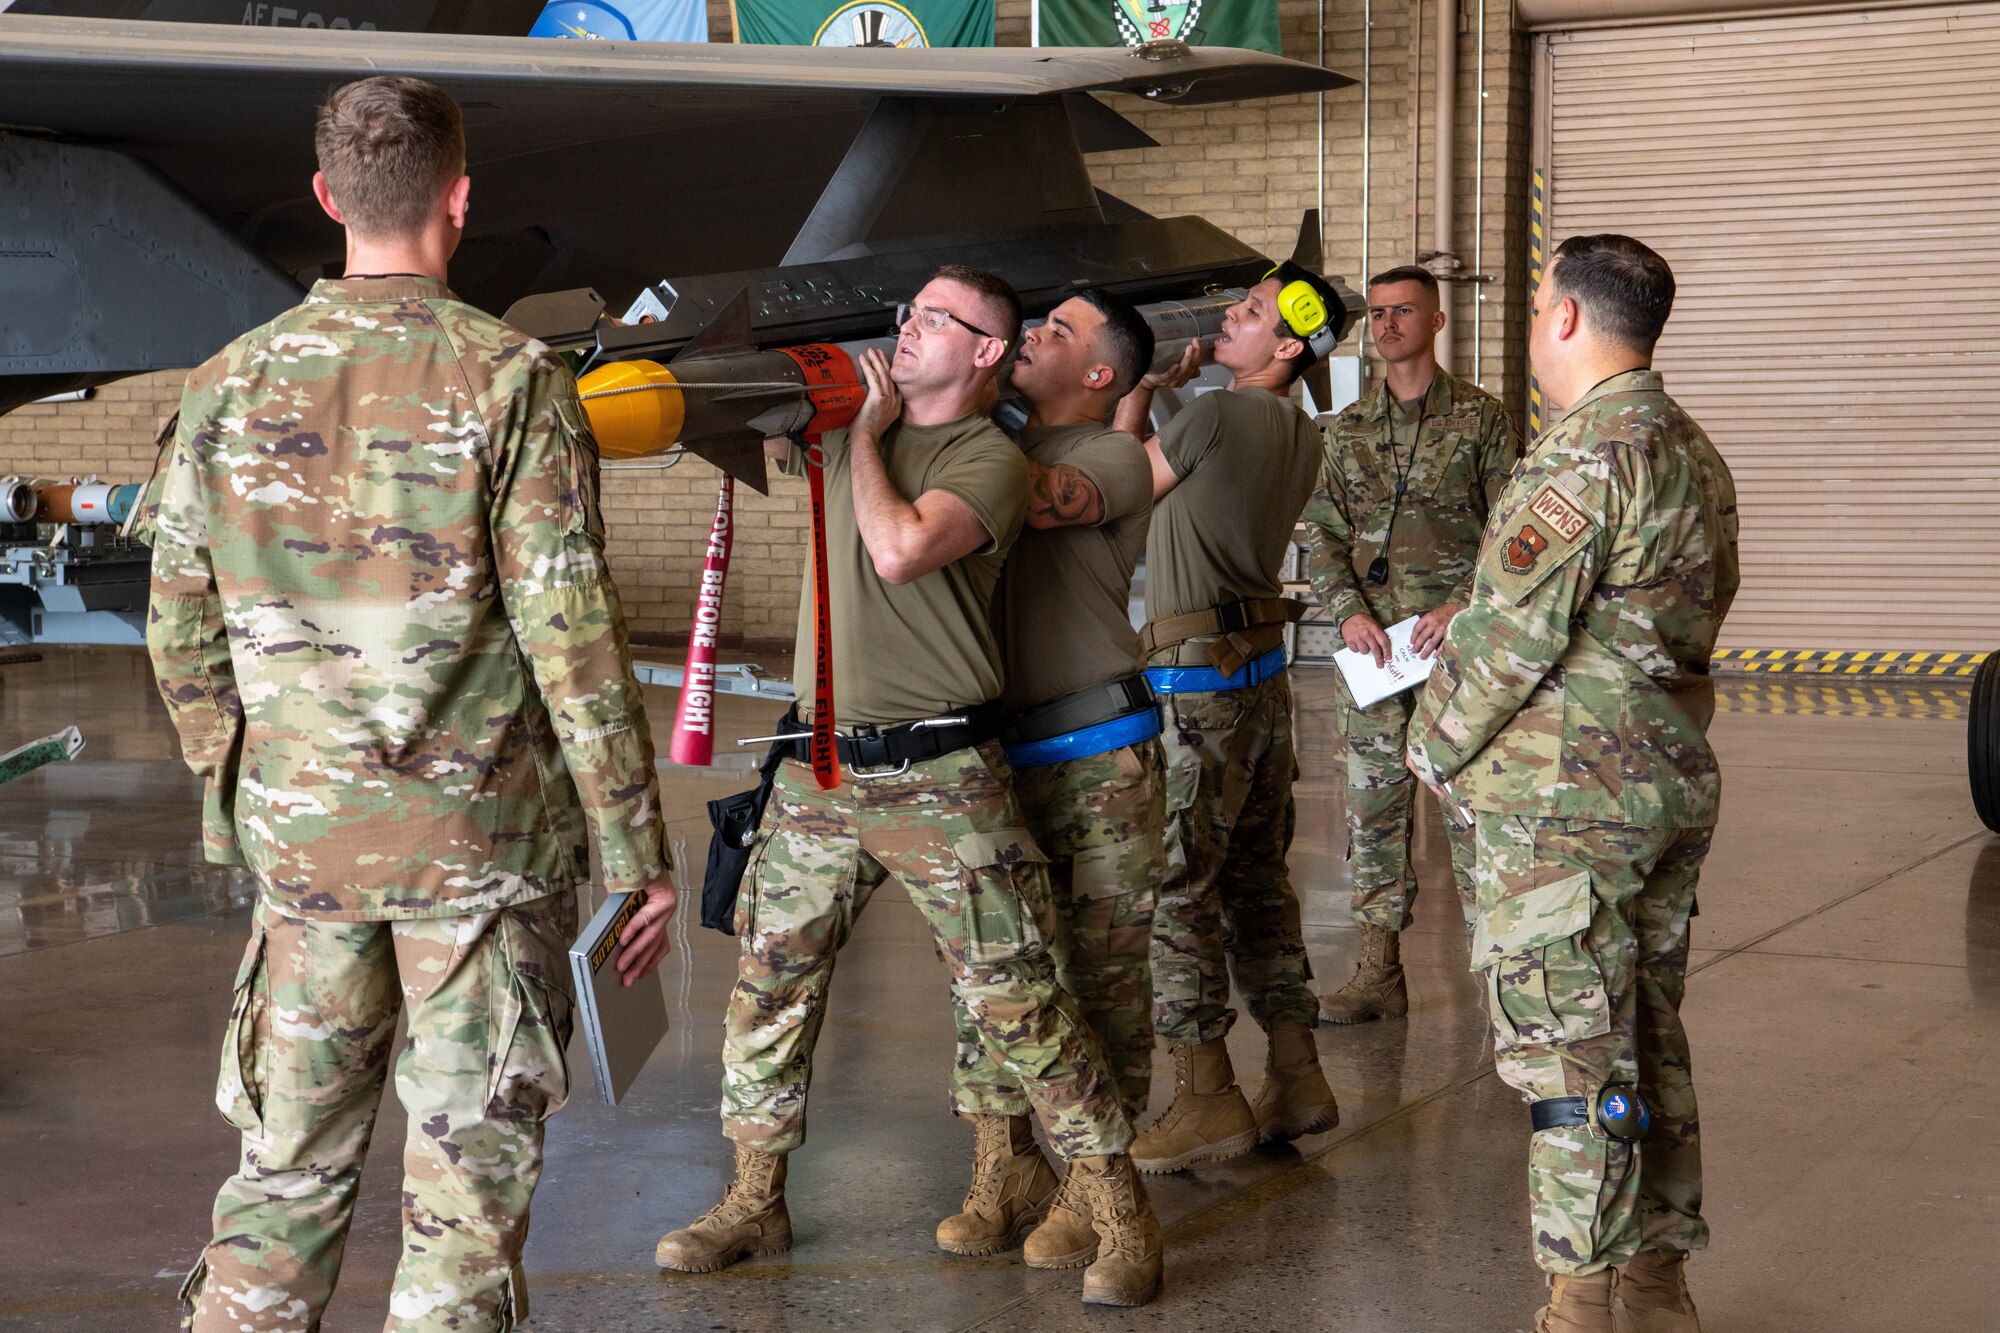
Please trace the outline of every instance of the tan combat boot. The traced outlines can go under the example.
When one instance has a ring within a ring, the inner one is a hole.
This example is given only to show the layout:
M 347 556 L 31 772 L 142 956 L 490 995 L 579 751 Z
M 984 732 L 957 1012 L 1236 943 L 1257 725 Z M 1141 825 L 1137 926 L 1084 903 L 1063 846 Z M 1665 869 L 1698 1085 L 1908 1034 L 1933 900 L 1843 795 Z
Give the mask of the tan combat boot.
M 709 1273 L 729 1266 L 744 1257 L 762 1257 L 790 1250 L 792 1242 L 791 1225 L 783 1193 L 788 1158 L 739 1144 L 736 1148 L 736 1175 L 720 1203 L 687 1228 L 667 1233 L 656 1247 L 656 1262 L 660 1267 L 688 1273 Z
M 1081 1174 L 1073 1168 L 1068 1169 L 1042 1223 L 1029 1234 L 1024 1243 L 1024 1261 L 1028 1267 L 1043 1269 L 1064 1269 L 1082 1266 L 1092 1261 L 1098 1253 L 1098 1236 L 1092 1224 L 1089 1204 L 1083 1188 Z
M 1553 1275 L 1550 1302 L 1538 1314 L 1533 1333 L 1616 1333 L 1610 1306 L 1614 1273 L 1607 1269 L 1601 1272 L 1581 1277 Z
M 1059 1184 L 1054 1172 L 1033 1137 L 1032 1126 L 1027 1116 L 974 1115 L 975 1157 L 972 1181 L 961 1212 L 940 1222 L 936 1230 L 936 1242 L 944 1251 L 965 1256 L 985 1256 L 1013 1248 L 1036 1223 Z
M 1338 991 L 1320 997 L 1320 1016 L 1322 1021 L 1339 1025 L 1357 1024 L 1380 1017 L 1402 1017 L 1408 1013 L 1409 1003 L 1404 971 L 1400 963 L 1400 938 L 1399 933 L 1364 923 L 1360 928 L 1364 948 L 1355 975 Z
M 1252 1107 L 1260 1142 L 1284 1142 L 1333 1129 L 1340 1122 L 1336 1099 L 1324 1076 L 1311 1029 L 1296 1021 L 1278 1020 L 1269 1029 L 1269 1049 L 1263 1085 Z
M 1171 1048 L 1176 1070 L 1176 1092 L 1171 1104 L 1152 1125 L 1138 1134 L 1130 1153 L 1139 1171 L 1156 1174 L 1174 1172 L 1204 1161 L 1222 1161 L 1247 1153 L 1256 1145 L 1257 1126 L 1248 1104 L 1236 1083 L 1224 1040 L 1220 1037 L 1197 1045 L 1174 1044 Z
M 1643 1251 L 1618 1270 L 1612 1308 L 1616 1333 L 1700 1333 L 1699 1317 L 1686 1284 L 1684 1269 L 1686 1253 L 1675 1251 Z
M 1162 1286 L 1163 1236 L 1130 1156 L 1081 1158 L 1070 1163 L 1070 1173 L 1077 1179 L 1098 1239 L 1098 1257 L 1084 1273 L 1083 1303 L 1129 1307 L 1146 1305 L 1157 1296 Z

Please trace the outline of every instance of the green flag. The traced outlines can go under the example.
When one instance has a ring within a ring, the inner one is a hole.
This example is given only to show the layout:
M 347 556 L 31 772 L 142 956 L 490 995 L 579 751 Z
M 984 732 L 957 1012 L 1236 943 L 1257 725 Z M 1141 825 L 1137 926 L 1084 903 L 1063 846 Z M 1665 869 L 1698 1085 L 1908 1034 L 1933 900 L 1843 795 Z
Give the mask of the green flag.
M 1154 40 L 1177 39 L 1192 45 L 1246 48 L 1281 55 L 1277 0 L 1036 0 L 1035 45 L 1057 47 L 1135 46 Z
M 740 43 L 895 48 L 994 45 L 995 0 L 811 0 L 733 0 L 736 31 Z

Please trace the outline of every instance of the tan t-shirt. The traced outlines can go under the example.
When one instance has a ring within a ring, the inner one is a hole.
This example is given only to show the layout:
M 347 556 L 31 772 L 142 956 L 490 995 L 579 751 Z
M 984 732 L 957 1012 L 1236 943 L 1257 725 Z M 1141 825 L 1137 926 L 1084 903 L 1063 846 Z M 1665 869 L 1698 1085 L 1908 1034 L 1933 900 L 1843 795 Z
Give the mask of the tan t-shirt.
M 985 417 L 973 416 L 940 426 L 914 426 L 898 421 L 887 433 L 880 448 L 893 486 L 909 501 L 936 489 L 955 495 L 969 506 L 992 538 L 980 551 L 902 586 L 881 580 L 860 536 L 854 507 L 846 431 L 825 437 L 827 545 L 832 618 L 836 724 L 904 722 L 995 699 L 1002 693 L 1002 658 L 991 615 L 1000 569 L 1023 524 L 1029 496 L 1027 462 L 1013 442 Z M 808 560 L 797 629 L 799 695 L 809 708 L 813 631 L 813 583 Z
M 1145 546 L 1152 508 L 1151 472 L 1143 447 L 1131 435 L 1093 423 L 1022 430 L 1017 440 L 1025 456 L 1045 468 L 1062 463 L 1077 469 L 1096 487 L 1104 502 L 1104 517 L 1098 525 L 1024 530 L 1008 558 L 1002 581 L 1001 628 L 1007 675 L 1003 699 L 1010 709 L 1035 705 L 1139 669 L 1138 636 L 1130 622 L 1128 606 L 1134 571 Z
M 1290 400 L 1256 388 L 1205 392 L 1181 410 L 1159 434 L 1161 450 L 1180 482 L 1155 506 L 1147 549 L 1146 608 L 1148 619 L 1191 613 L 1235 601 L 1281 596 L 1283 560 L 1293 531 L 1315 482 L 1321 444 L 1315 424 Z

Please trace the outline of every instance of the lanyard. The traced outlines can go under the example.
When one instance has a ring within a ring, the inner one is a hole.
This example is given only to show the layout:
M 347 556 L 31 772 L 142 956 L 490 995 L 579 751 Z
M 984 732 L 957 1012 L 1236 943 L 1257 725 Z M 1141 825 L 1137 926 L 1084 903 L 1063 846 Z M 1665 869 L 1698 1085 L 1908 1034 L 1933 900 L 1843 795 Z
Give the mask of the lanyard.
M 1398 463 L 1393 416 L 1394 404 L 1385 390 L 1385 407 L 1383 418 L 1386 440 L 1389 447 L 1392 468 L 1395 472 L 1394 499 L 1398 506 L 1404 493 L 1421 444 L 1422 433 L 1428 417 L 1428 389 L 1421 399 L 1408 464 Z M 1393 526 L 1393 507 L 1391 525 Z
M 1421 444 L 1422 431 L 1427 421 L 1429 389 L 1424 393 L 1413 435 L 1408 465 L 1398 465 L 1396 453 L 1393 402 L 1384 385 L 1385 406 L 1383 421 L 1391 458 L 1392 471 L 1400 466 L 1394 486 L 1391 512 L 1380 550 L 1367 571 L 1366 582 L 1371 586 L 1379 587 L 1386 584 L 1389 572 L 1388 556 L 1395 522 L 1400 512 L 1400 505 Z

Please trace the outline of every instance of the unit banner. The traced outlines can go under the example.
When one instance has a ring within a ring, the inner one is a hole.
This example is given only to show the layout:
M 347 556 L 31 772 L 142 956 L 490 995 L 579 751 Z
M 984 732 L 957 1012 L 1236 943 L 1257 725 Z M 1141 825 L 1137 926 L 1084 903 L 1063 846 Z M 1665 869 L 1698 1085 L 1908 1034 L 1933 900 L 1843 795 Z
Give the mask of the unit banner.
M 1281 55 L 1277 0 L 1035 0 L 1035 45 L 1054 47 L 1136 46 L 1154 40 L 1177 39 L 1192 45 L 1245 48 Z
M 705 0 L 550 0 L 528 34 L 535 37 L 662 42 L 708 42 L 708 21 Z
M 738 40 L 742 43 L 890 48 L 994 46 L 995 0 L 797 0 L 732 0 Z

